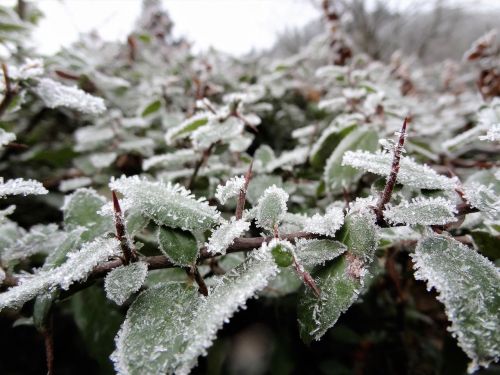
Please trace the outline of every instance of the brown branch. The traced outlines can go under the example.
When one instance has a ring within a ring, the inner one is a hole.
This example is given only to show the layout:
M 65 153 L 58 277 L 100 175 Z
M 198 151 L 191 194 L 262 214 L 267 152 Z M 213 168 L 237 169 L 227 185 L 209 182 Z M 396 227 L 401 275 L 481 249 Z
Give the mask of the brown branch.
M 128 264 L 132 261 L 137 261 L 137 256 L 135 252 L 131 247 L 127 237 L 124 222 L 123 216 L 119 202 L 117 197 L 115 191 L 112 191 L 112 197 L 113 201 L 114 213 L 116 232 L 116 236 L 120 242 L 120 244 L 123 254 L 124 264 Z
M 394 150 L 394 154 L 390 173 L 383 191 L 380 196 L 377 203 L 375 210 L 377 217 L 378 222 L 383 222 L 383 211 L 386 204 L 390 201 L 392 194 L 394 188 L 397 180 L 397 176 L 400 168 L 400 162 L 401 154 L 403 150 L 405 139 L 408 117 L 405 117 L 399 136 L 399 140 Z
M 1 66 L 3 73 L 5 84 L 5 93 L 4 97 L 0 103 L 0 117 L 2 116 L 9 106 L 14 98 L 17 92 L 12 88 L 10 78 L 9 78 L 7 65 L 4 63 L 2 63 Z
M 295 270 L 299 275 L 302 279 L 305 285 L 311 289 L 317 298 L 320 298 L 321 294 L 321 290 L 317 287 L 316 283 L 310 274 L 305 270 L 303 266 L 299 264 L 297 260 L 294 255 L 293 260 L 293 265 Z
M 203 151 L 203 154 L 201 158 L 200 158 L 195 166 L 195 168 L 189 182 L 188 187 L 189 190 L 192 190 L 194 186 L 195 181 L 201 167 L 207 160 L 210 156 L 212 152 L 215 145 L 215 143 L 212 143 L 207 149 Z
M 47 326 L 43 329 L 42 333 L 44 340 L 45 349 L 46 355 L 47 371 L 47 375 L 54 375 L 54 351 L 53 328 L 53 319 L 51 314 Z
M 252 160 L 246 173 L 244 178 L 245 178 L 244 186 L 242 188 L 239 193 L 235 215 L 236 219 L 239 220 L 242 218 L 243 212 L 245 206 L 247 189 L 249 184 L 252 177 L 252 174 L 253 160 Z
M 189 276 L 191 278 L 197 283 L 199 293 L 203 295 L 204 296 L 208 296 L 208 289 L 203 277 L 201 275 L 197 266 L 191 266 L 193 267 L 188 267 L 184 268 L 186 272 Z

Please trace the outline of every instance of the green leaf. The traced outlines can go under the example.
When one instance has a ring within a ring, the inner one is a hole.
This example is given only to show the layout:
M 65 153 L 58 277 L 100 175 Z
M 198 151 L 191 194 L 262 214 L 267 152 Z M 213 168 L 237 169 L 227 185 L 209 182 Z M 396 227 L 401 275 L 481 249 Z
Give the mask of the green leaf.
M 192 233 L 178 229 L 173 229 L 165 227 L 160 227 L 158 233 L 158 240 L 161 252 L 173 263 L 180 266 L 190 266 L 195 263 L 199 253 L 199 251 L 196 240 Z
M 216 337 L 217 332 L 242 305 L 258 291 L 264 288 L 268 282 L 277 272 L 277 268 L 268 253 L 255 254 L 257 250 L 248 258 L 246 262 L 224 276 L 216 277 L 208 298 L 200 297 L 196 290 L 177 283 L 166 283 L 155 286 L 140 294 L 128 310 L 126 318 L 116 339 L 116 350 L 111 356 L 118 374 L 188 374 L 197 362 L 197 357 L 206 353 L 207 349 Z
M 145 281 L 148 271 L 148 265 L 144 262 L 136 262 L 131 264 L 122 266 L 115 268 L 108 273 L 105 278 L 104 286 L 107 298 L 113 301 L 118 305 L 122 305 L 131 295 L 139 290 Z
M 353 125 L 342 129 L 338 129 L 337 127 L 330 127 L 324 130 L 322 134 L 318 139 L 313 145 L 311 149 L 310 158 L 310 162 L 313 167 L 320 169 L 324 167 L 326 161 L 335 149 L 344 138 L 352 131 L 357 128 L 357 125 Z
M 158 111 L 161 107 L 161 101 L 159 100 L 155 100 L 157 101 L 154 101 L 145 107 L 141 114 L 143 118 Z
M 290 246 L 288 246 L 280 241 L 275 244 L 275 245 L 271 247 L 271 253 L 276 264 L 280 267 L 287 267 L 292 265 L 294 259 L 293 252 L 293 248 Z
M 123 316 L 112 302 L 107 299 L 102 288 L 95 286 L 85 289 L 71 297 L 71 308 L 74 318 L 90 355 L 97 360 L 100 368 L 99 374 L 113 374 L 112 365 L 109 357 L 114 349 L 114 338 L 123 320 Z
M 377 227 L 375 224 L 375 217 L 373 213 L 369 211 L 360 211 L 358 212 L 352 212 L 347 215 L 339 237 L 342 243 L 346 245 L 350 254 L 351 254 L 367 263 L 371 262 L 378 244 L 378 238 Z
M 207 124 L 209 120 L 209 113 L 201 113 L 193 116 L 187 119 L 180 124 L 167 130 L 167 133 L 165 137 L 167 144 L 171 143 L 175 140 L 179 138 L 184 137 L 190 134 L 202 126 Z
M 345 152 L 351 150 L 364 150 L 373 151 L 377 149 L 378 145 L 378 134 L 372 129 L 358 127 L 357 129 L 353 130 L 342 139 L 326 162 L 324 177 L 327 189 L 333 191 L 337 191 L 349 186 L 363 174 L 348 166 L 342 166 L 342 160 Z
M 345 245 L 337 241 L 326 239 L 314 239 L 310 240 L 302 239 L 296 240 L 296 254 L 299 264 L 306 266 L 314 266 L 324 264 L 325 262 L 333 259 L 344 253 L 348 249 Z
M 274 227 L 280 223 L 287 211 L 287 203 L 289 195 L 282 189 L 273 185 L 265 190 L 258 202 L 256 209 L 256 217 L 258 226 L 272 231 Z
M 62 209 L 64 213 L 64 226 L 66 230 L 70 231 L 83 226 L 87 229 L 82 235 L 82 242 L 90 241 L 101 235 L 114 230 L 114 225 L 112 217 L 108 216 L 102 216 L 97 213 L 102 207 L 106 203 L 106 199 L 94 190 L 89 188 L 83 188 L 77 190 L 72 194 L 65 197 L 64 205 Z
M 491 233 L 487 231 L 475 230 L 470 233 L 477 247 L 479 252 L 494 261 L 500 258 L 500 236 Z
M 319 340 L 325 333 L 329 329 L 334 326 L 340 315 L 346 311 L 356 300 L 362 288 L 364 282 L 363 277 L 368 273 L 364 270 L 365 274 L 358 277 L 350 271 L 350 259 L 346 254 L 336 259 L 327 267 L 313 274 L 315 280 L 318 287 L 321 292 L 321 298 L 317 297 L 310 288 L 304 288 L 299 297 L 298 308 L 298 319 L 300 334 L 301 338 L 308 344 L 313 340 Z
M 271 186 L 275 185 L 282 188 L 283 184 L 282 178 L 279 176 L 262 174 L 264 175 L 259 175 L 252 178 L 249 184 L 246 197 L 249 202 L 253 205 L 257 204 L 259 199 L 263 194 L 266 189 Z
M 469 372 L 473 372 L 480 366 L 487 366 L 493 361 L 497 361 L 500 356 L 500 323 L 499 319 L 500 303 L 500 273 L 494 264 L 475 251 L 446 235 L 431 234 L 420 241 L 412 257 L 415 264 L 415 279 L 427 281 L 428 289 L 435 288 L 439 294 L 437 299 L 444 304 L 446 313 L 451 323 L 450 331 L 457 340 L 459 345 L 473 362 L 469 366 Z

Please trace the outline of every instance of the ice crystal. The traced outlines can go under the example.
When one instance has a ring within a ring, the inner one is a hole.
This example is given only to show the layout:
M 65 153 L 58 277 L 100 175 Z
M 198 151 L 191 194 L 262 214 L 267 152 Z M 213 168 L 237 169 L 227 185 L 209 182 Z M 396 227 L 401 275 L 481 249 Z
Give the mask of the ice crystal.
M 456 207 L 454 203 L 442 197 L 429 198 L 419 197 L 412 200 L 411 202 L 405 201 L 395 206 L 387 205 L 383 213 L 386 220 L 391 223 L 396 224 L 401 224 L 414 225 L 418 224 L 427 225 L 443 225 L 448 223 L 457 221 L 455 215 L 457 212 Z
M 402 157 L 400 161 L 400 169 L 396 180 L 401 184 L 424 189 L 435 189 L 450 190 L 455 188 L 457 184 L 456 179 L 452 179 L 438 174 L 426 165 L 417 164 L 411 157 Z M 393 155 L 389 153 L 377 152 L 379 153 L 372 153 L 364 151 L 349 151 L 344 154 L 342 165 L 347 165 L 359 169 L 383 176 L 390 176 Z
M 319 234 L 330 236 L 334 236 L 336 232 L 342 225 L 344 221 L 344 217 L 343 210 L 338 207 L 329 207 L 326 211 L 325 215 L 316 214 L 306 220 L 304 227 L 304 231 Z
M 482 140 L 492 141 L 492 142 L 496 141 L 500 141 L 500 123 L 496 124 L 493 124 L 489 130 L 488 128 L 487 134 L 484 136 L 480 136 L 479 139 Z
M 122 305 L 131 295 L 139 290 L 143 284 L 146 278 L 148 270 L 148 264 L 144 262 L 136 262 L 131 264 L 118 267 L 112 270 L 107 274 L 104 282 L 104 286 L 107 297 L 118 305 Z
M 64 289 L 68 289 L 71 284 L 85 279 L 95 266 L 111 257 L 120 254 L 119 242 L 115 239 L 98 239 L 94 241 L 84 244 L 80 250 L 70 253 L 66 262 L 54 269 L 43 271 L 27 276 L 24 275 L 19 277 L 19 285 L 12 287 L 0 295 L 0 310 L 7 307 L 18 308 L 36 296 L 47 292 L 53 290 L 57 287 Z
M 221 204 L 225 204 L 230 198 L 238 196 L 240 192 L 244 187 L 245 182 L 245 178 L 242 176 L 236 176 L 227 181 L 224 185 L 218 185 L 216 191 L 215 196 Z
M 16 135 L 13 133 L 8 132 L 1 128 L 0 129 L 0 149 L 4 146 L 16 140 Z
M 174 152 L 160 155 L 156 155 L 143 161 L 143 169 L 146 171 L 154 167 L 176 167 L 196 159 L 196 154 L 194 150 L 190 149 L 182 149 Z
M 457 339 L 460 346 L 472 361 L 469 367 L 469 372 L 473 372 L 480 366 L 488 367 L 489 363 L 499 360 L 500 354 L 500 323 L 498 319 L 498 314 L 500 306 L 500 273 L 497 267 L 487 259 L 478 253 L 450 237 L 443 235 L 432 234 L 419 242 L 414 255 L 412 255 L 416 270 L 415 275 L 417 279 L 427 281 L 428 289 L 434 288 L 439 294 L 437 298 L 445 305 L 446 314 L 451 322 L 450 332 Z
M 92 179 L 88 177 L 77 177 L 69 179 L 65 180 L 62 180 L 59 185 L 59 190 L 62 192 L 67 192 L 91 185 L 92 183 Z
M 197 199 L 186 189 L 179 185 L 173 185 L 169 183 L 147 181 L 136 176 L 124 177 L 111 181 L 110 188 L 123 194 L 128 207 L 137 209 L 160 225 L 166 225 L 175 228 L 180 228 L 186 230 L 204 230 L 212 227 L 219 222 L 220 214 L 214 207 L 208 205 L 204 198 Z
M 241 236 L 244 232 L 249 230 L 250 226 L 250 223 L 243 220 L 232 220 L 229 222 L 223 224 L 212 232 L 211 236 L 206 244 L 207 251 L 212 254 L 225 254 L 228 247 L 233 243 L 235 239 Z
M 43 186 L 40 182 L 33 180 L 25 180 L 21 178 L 13 179 L 4 181 L 3 177 L 0 177 L 0 198 L 9 195 L 43 195 L 49 193 Z
M 103 99 L 91 95 L 74 86 L 66 86 L 48 78 L 42 78 L 34 90 L 42 99 L 47 107 L 52 108 L 61 107 L 65 107 L 77 110 L 84 113 L 94 114 L 95 115 L 103 113 L 106 109 Z
M 256 216 L 257 224 L 264 229 L 273 230 L 275 226 L 279 224 L 287 211 L 287 203 L 289 196 L 284 190 L 274 185 L 266 189 L 258 202 Z
M 347 247 L 340 242 L 327 239 L 313 239 L 309 240 L 305 239 L 298 239 L 295 244 L 296 248 L 296 255 L 299 263 L 305 266 L 312 266 L 321 265 L 328 261 L 334 259 L 347 251 Z
M 269 254 L 255 251 L 245 262 L 223 276 L 215 278 L 208 297 L 203 298 L 192 288 L 187 288 L 181 284 L 163 283 L 147 290 L 138 297 L 127 312 L 127 316 L 116 338 L 116 350 L 111 356 L 118 374 L 128 374 L 132 375 L 148 373 L 154 374 L 161 373 L 187 375 L 196 364 L 198 356 L 206 354 L 216 336 L 217 332 L 232 316 L 240 308 L 244 308 L 246 301 L 266 286 L 268 282 L 278 271 Z

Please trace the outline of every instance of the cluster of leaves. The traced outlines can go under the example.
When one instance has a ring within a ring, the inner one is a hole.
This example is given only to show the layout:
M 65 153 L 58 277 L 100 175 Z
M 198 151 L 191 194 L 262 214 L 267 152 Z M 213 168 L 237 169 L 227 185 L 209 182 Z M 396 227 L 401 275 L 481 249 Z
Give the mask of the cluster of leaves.
M 437 291 L 451 325 L 450 332 L 470 359 L 470 372 L 500 359 L 500 273 L 497 266 L 500 224 L 500 169 L 492 158 L 499 149 L 500 101 L 495 95 L 480 97 L 459 74 L 421 66 L 399 58 L 386 65 L 355 51 L 340 30 L 319 36 L 297 54 L 279 62 L 250 64 L 211 52 L 193 57 L 186 41 L 171 39 L 171 21 L 155 0 L 145 0 L 143 12 L 126 43 L 104 42 L 95 35 L 84 36 L 78 43 L 43 61 L 21 47 L 32 25 L 12 11 L 1 6 L 0 15 L 13 27 L 1 29 L 0 41 L 13 50 L 3 68 L 0 141 L 1 159 L 0 195 L 8 203 L 11 195 L 41 195 L 17 200 L 19 206 L 34 198 L 48 210 L 64 213 L 62 222 L 33 224 L 27 231 L 16 219 L 16 206 L 10 205 L 0 212 L 0 286 L 0 310 L 18 310 L 33 299 L 32 321 L 39 330 L 46 332 L 52 306 L 69 297 L 78 301 L 75 292 L 103 278 L 107 299 L 127 308 L 111 358 L 119 374 L 189 373 L 215 340 L 218 331 L 251 297 L 297 295 L 298 330 L 304 342 L 321 339 L 347 309 L 370 289 L 387 257 L 387 249 L 399 248 L 412 254 L 416 278 Z M 474 46 L 481 64 L 500 60 L 493 36 Z M 408 114 L 412 114 L 409 130 L 396 133 L 397 146 L 392 138 Z M 187 276 L 166 272 L 166 267 L 181 270 Z

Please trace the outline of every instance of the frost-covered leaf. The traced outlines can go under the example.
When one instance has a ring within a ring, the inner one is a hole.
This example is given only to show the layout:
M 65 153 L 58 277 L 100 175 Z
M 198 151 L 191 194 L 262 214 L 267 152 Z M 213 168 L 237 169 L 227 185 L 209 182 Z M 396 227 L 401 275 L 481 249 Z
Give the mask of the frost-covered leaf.
M 326 161 L 344 137 L 345 137 L 352 131 L 357 128 L 357 125 L 352 125 L 342 129 L 332 126 L 324 130 L 320 137 L 318 138 L 316 142 L 312 145 L 309 158 L 312 166 L 319 168 L 323 168 Z
M 500 182 L 492 171 L 486 170 L 473 173 L 463 185 L 464 197 L 471 206 L 476 208 L 493 218 L 500 213 Z
M 304 227 L 304 231 L 312 233 L 320 234 L 333 237 L 338 229 L 341 227 L 344 222 L 344 217 L 343 210 L 339 207 L 332 206 L 327 209 L 325 215 L 316 214 L 306 220 Z
M 21 178 L 6 180 L 8 181 L 4 181 L 3 177 L 0 177 L 0 198 L 9 195 L 43 195 L 49 193 L 43 186 L 40 182 L 33 180 L 25 180 Z
M 258 175 L 254 177 L 250 181 L 247 191 L 246 199 L 253 205 L 256 205 L 266 189 L 271 186 L 275 185 L 279 187 L 283 187 L 283 182 L 281 176 L 271 175 Z
M 198 128 L 191 133 L 191 138 L 196 148 L 207 148 L 211 145 L 217 142 L 229 140 L 241 134 L 244 129 L 244 124 L 241 120 L 231 117 L 222 122 L 214 121 L 209 122 L 205 125 Z
M 47 107 L 52 108 L 61 107 L 65 107 L 77 110 L 84 113 L 94 114 L 95 115 L 103 113 L 106 109 L 103 99 L 91 95 L 79 89 L 75 86 L 66 86 L 48 78 L 42 78 L 34 90 L 37 95 L 41 97 Z
M 159 374 L 163 373 L 185 375 L 196 365 L 198 356 L 204 355 L 216 337 L 216 333 L 240 307 L 244 307 L 246 300 L 254 296 L 256 292 L 264 288 L 268 282 L 277 272 L 277 267 L 267 254 L 256 251 L 247 261 L 226 275 L 216 278 L 207 298 L 201 297 L 196 290 L 177 283 L 164 283 L 151 288 L 140 294 L 128 310 L 126 318 L 116 339 L 116 349 L 111 358 L 118 374 Z
M 295 242 L 296 249 L 295 253 L 297 257 L 298 262 L 304 266 L 312 266 L 321 265 L 330 260 L 334 259 L 345 252 L 347 248 L 345 245 L 337 241 L 326 239 L 313 239 L 309 240 L 305 239 L 300 239 Z
M 338 97 L 334 98 L 326 99 L 321 100 L 318 104 L 318 108 L 324 110 L 326 110 L 332 112 L 337 112 L 341 110 L 346 107 L 347 102 L 346 98 L 342 97 Z
M 156 155 L 143 161 L 143 169 L 146 171 L 154 167 L 177 167 L 188 162 L 192 162 L 196 158 L 196 154 L 194 150 L 190 149 L 182 149 L 174 152 L 161 155 Z
M 298 291 L 303 284 L 303 282 L 292 267 L 286 268 L 281 268 L 279 273 L 272 279 L 270 281 L 266 289 L 265 289 L 260 293 L 266 297 L 281 297 Z
M 451 190 L 456 188 L 457 180 L 438 174 L 432 169 L 426 165 L 418 164 L 410 157 L 403 157 L 400 160 L 400 169 L 397 178 L 397 182 L 401 184 L 423 189 L 434 189 Z M 347 152 L 344 156 L 343 161 L 343 165 L 348 165 L 366 171 L 383 176 L 389 176 L 393 157 L 392 154 L 384 152 L 371 153 L 369 152 L 358 151 L 356 152 Z
M 119 242 L 115 239 L 98 239 L 94 241 L 84 244 L 80 250 L 70 253 L 66 262 L 56 268 L 48 270 L 43 270 L 32 275 L 19 275 L 19 285 L 12 287 L 0 295 L 0 311 L 6 307 L 15 308 L 19 308 L 26 302 L 38 295 L 51 291 L 59 287 L 63 289 L 68 289 L 71 284 L 85 279 L 95 266 L 111 257 L 120 254 Z
M 236 176 L 227 181 L 224 185 L 218 185 L 216 191 L 215 196 L 221 204 L 226 204 L 227 200 L 233 197 L 237 197 L 242 189 L 244 188 L 245 182 L 245 178 L 242 176 Z
M 290 151 L 286 151 L 282 152 L 280 156 L 270 161 L 264 169 L 269 173 L 279 168 L 286 169 L 290 169 L 294 166 L 305 162 L 309 151 L 309 147 L 298 147 Z
M 65 229 L 70 231 L 79 227 L 84 227 L 87 229 L 82 235 L 83 241 L 89 241 L 104 233 L 114 231 L 114 225 L 112 217 L 108 216 L 102 216 L 97 213 L 107 200 L 94 190 L 89 188 L 83 188 L 77 190 L 70 195 L 66 196 L 62 209 L 64 214 L 64 225 Z
M 166 184 L 162 182 L 153 182 L 142 179 L 137 176 L 125 177 L 115 180 L 110 183 L 110 188 L 119 192 L 125 196 L 125 206 L 137 209 L 160 225 L 164 225 L 185 230 L 204 230 L 209 229 L 219 222 L 220 218 L 220 213 L 213 207 L 208 205 L 205 199 L 197 199 L 186 189 L 178 185 Z
M 500 141 L 500 123 L 498 124 L 493 124 L 488 130 L 486 134 L 487 135 L 481 136 L 479 138 L 480 140 L 484 140 L 493 142 L 498 141 Z
M 13 133 L 8 132 L 1 128 L 0 129 L 0 149 L 4 146 L 16 140 L 16 135 Z
M 427 225 L 443 225 L 448 223 L 457 221 L 455 215 L 457 212 L 456 205 L 452 202 L 442 197 L 429 198 L 419 197 L 414 199 L 410 202 L 404 201 L 395 206 L 387 205 L 383 213 L 386 220 L 391 223 L 396 224 L 401 224 L 414 225 L 418 224 Z
M 346 166 L 342 164 L 342 159 L 345 153 L 351 150 L 365 150 L 372 151 L 377 148 L 377 134 L 374 130 L 360 127 L 351 131 L 341 140 L 327 160 L 325 165 L 324 176 L 325 182 L 327 189 L 334 191 L 347 187 L 359 178 L 360 173 L 354 169 Z
M 104 153 L 95 153 L 91 155 L 90 155 L 89 159 L 93 166 L 100 169 L 109 167 L 115 160 L 117 157 L 117 153 L 113 152 L 108 152 Z
M 115 137 L 113 130 L 109 127 L 101 127 L 91 125 L 93 126 L 88 126 L 77 129 L 74 135 L 77 145 L 75 147 L 75 151 L 86 151 L 91 150 L 105 144 Z
M 2 284 L 6 277 L 6 275 L 5 271 L 1 268 L 0 269 L 0 285 Z
M 177 126 L 170 128 L 167 132 L 165 136 L 166 143 L 171 144 L 175 140 L 181 137 L 188 135 L 200 127 L 206 125 L 211 117 L 211 113 L 203 112 L 195 115 L 187 119 Z
M 287 211 L 287 203 L 289 196 L 284 190 L 273 185 L 265 190 L 258 202 L 256 213 L 257 224 L 264 229 L 273 230 L 275 226 L 279 224 Z
M 472 361 L 468 371 L 473 372 L 480 366 L 487 366 L 490 362 L 499 360 L 500 354 L 500 323 L 499 319 L 500 303 L 500 272 L 491 262 L 476 252 L 450 237 L 443 235 L 432 234 L 420 241 L 412 258 L 415 264 L 415 278 L 427 281 L 428 289 L 436 289 L 439 294 L 437 298 L 445 305 L 446 314 L 451 322 L 450 332 L 457 339 L 460 346 Z
M 375 224 L 375 216 L 372 211 L 366 210 L 362 210 L 358 212 L 350 212 L 345 218 L 345 222 L 339 235 L 338 236 L 340 239 L 348 248 L 349 253 L 362 260 L 366 263 L 371 262 L 378 244 L 378 234 L 377 227 Z
M 255 151 L 254 156 L 254 169 L 258 171 L 262 170 L 266 170 L 265 169 L 270 162 L 275 159 L 275 156 L 274 151 L 270 146 L 266 145 L 262 145 Z
M 50 254 L 66 236 L 65 232 L 60 231 L 56 224 L 50 224 L 48 225 L 36 225 L 30 228 L 30 231 L 22 237 L 17 239 L 12 245 L 5 249 L 2 255 L 2 259 L 7 262 L 11 262 L 14 260 L 21 260 L 29 257 L 35 254 Z
M 131 264 L 118 267 L 110 271 L 105 277 L 104 286 L 107 298 L 113 301 L 118 305 L 122 305 L 131 295 L 139 290 L 143 284 L 146 278 L 148 269 L 147 263 L 139 261 Z
M 161 101 L 159 100 L 155 100 L 146 106 L 143 110 L 141 114 L 142 117 L 146 117 L 158 111 L 161 107 Z
M 88 186 L 92 184 L 92 179 L 88 177 L 77 177 L 69 179 L 65 180 L 62 180 L 59 185 L 59 190 L 62 192 L 67 192 Z
M 212 232 L 211 236 L 206 244 L 206 248 L 209 253 L 214 254 L 225 254 L 228 247 L 233 243 L 235 239 L 241 237 L 244 232 L 249 230 L 250 226 L 250 223 L 243 220 L 232 220 L 231 221 L 223 224 Z
M 313 340 L 319 340 L 325 333 L 329 329 L 335 324 L 341 314 L 345 312 L 357 299 L 362 289 L 367 271 L 357 259 L 346 255 L 342 255 L 333 261 L 331 265 L 313 274 L 317 286 L 322 293 L 319 299 L 310 288 L 305 288 L 299 296 L 298 309 L 298 321 L 301 338 L 308 343 Z
M 158 233 L 158 241 L 160 249 L 171 262 L 180 266 L 190 266 L 194 264 L 198 256 L 199 251 L 195 237 L 190 232 L 166 227 L 160 227 Z

